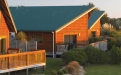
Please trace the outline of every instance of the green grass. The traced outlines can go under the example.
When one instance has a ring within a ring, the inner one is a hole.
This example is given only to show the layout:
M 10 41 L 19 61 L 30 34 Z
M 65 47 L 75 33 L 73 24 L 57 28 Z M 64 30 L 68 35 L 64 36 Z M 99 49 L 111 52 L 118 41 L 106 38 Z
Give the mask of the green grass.
M 121 71 L 120 73 L 121 69 L 121 66 L 119 65 L 107 65 L 101 64 L 103 65 L 91 65 L 84 68 L 86 72 L 86 74 L 84 75 L 121 75 Z
M 101 64 L 97 65 L 89 65 L 84 68 L 84 69 L 86 72 L 86 74 L 84 75 L 121 75 L 121 71 L 120 73 L 121 69 L 121 65 L 112 65 L 104 64 Z M 29 75 L 35 75 L 33 74 L 39 75 L 43 74 L 48 75 L 52 75 L 51 72 L 53 70 L 54 70 L 58 71 L 60 68 L 61 70 L 61 68 L 63 64 L 62 60 L 61 59 L 53 58 L 55 59 L 51 58 L 47 58 L 46 70 L 43 72 L 42 69 L 29 69 Z M 26 75 L 26 71 L 25 70 L 23 71 L 18 72 L 20 73 L 17 72 L 15 75 Z M 4 75 L 2 74 L 0 74 L 0 75 Z
M 52 75 L 49 73 L 53 70 L 59 71 L 57 70 L 61 69 L 63 63 L 61 59 L 56 58 L 52 59 L 54 58 L 47 58 L 47 62 L 46 66 L 47 64 L 46 68 L 45 73 L 44 71 L 45 75 Z

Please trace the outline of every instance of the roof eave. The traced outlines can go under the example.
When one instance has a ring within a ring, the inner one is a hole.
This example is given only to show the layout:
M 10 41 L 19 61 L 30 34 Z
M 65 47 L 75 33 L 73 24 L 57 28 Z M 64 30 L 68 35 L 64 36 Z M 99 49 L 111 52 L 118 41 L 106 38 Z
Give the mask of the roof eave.
M 58 28 L 55 32 L 58 32 L 72 23 L 86 14 L 94 9 L 96 7 L 93 7 L 89 9 L 75 18 L 70 21 L 62 26 L 63 27 Z
M 93 28 L 94 26 L 98 21 L 99 20 L 100 20 L 105 13 L 105 12 L 95 21 L 89 29 Z
M 19 31 L 30 32 L 55 32 L 55 30 L 18 30 L 19 33 Z
M 17 33 L 17 30 L 12 16 L 7 2 L 8 1 L 4 0 L 9 14 L 14 28 L 15 33 Z

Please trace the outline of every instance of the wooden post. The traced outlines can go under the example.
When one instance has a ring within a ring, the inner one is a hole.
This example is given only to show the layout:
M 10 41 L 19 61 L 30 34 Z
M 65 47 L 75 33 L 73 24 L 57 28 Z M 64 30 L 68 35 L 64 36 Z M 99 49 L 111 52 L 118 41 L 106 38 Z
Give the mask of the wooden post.
M 26 75 L 28 75 L 28 67 L 26 70 Z
M 43 66 L 43 71 L 47 70 L 46 69 L 46 66 Z
M 10 75 L 10 72 L 8 72 L 8 75 Z

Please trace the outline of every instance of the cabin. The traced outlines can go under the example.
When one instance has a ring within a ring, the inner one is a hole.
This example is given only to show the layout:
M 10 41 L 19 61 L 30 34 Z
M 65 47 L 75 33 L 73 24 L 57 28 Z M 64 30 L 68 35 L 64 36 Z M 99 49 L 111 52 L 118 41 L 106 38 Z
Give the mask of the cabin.
M 16 33 L 17 32 L 16 27 L 15 25 L 12 17 L 8 6 L 6 2 L 6 0 L 0 0 L 0 54 L 5 54 L 6 53 L 8 48 L 9 48 L 9 33 L 11 32 L 15 32 Z
M 100 32 L 101 26 L 100 21 L 101 17 L 106 13 L 103 11 L 94 11 L 90 17 L 89 19 L 88 26 L 89 30 L 88 28 L 88 36 L 93 37 L 100 37 Z
M 25 6 L 23 7 L 10 7 L 11 12 L 17 28 L 18 32 L 21 31 L 25 32 L 27 36 L 27 40 L 33 41 L 37 41 L 38 46 L 37 47 L 38 49 L 42 49 L 46 50 L 47 53 L 52 52 L 53 52 L 54 55 L 57 51 L 61 52 L 63 50 L 70 50 L 71 48 L 75 48 L 80 46 L 83 45 L 87 45 L 88 43 L 88 39 L 91 31 L 95 30 L 98 31 L 98 36 L 100 36 L 100 21 L 101 15 L 100 18 L 95 17 L 96 21 L 95 19 L 92 24 L 91 20 L 95 15 L 95 13 L 93 11 L 95 7 L 89 6 Z M 96 26 L 96 30 L 95 28 Z
M 19 49 L 10 49 L 9 46 L 10 41 L 9 37 L 9 33 L 12 32 L 18 33 L 17 32 L 17 30 L 13 19 L 11 15 L 11 13 L 6 0 L 0 0 L 0 75 L 3 75 L 3 73 L 8 73 L 8 75 L 10 75 L 11 72 L 14 71 L 25 69 L 27 70 L 26 74 L 27 72 L 27 75 L 28 75 L 28 70 L 30 68 L 43 66 L 43 68 L 46 64 L 46 54 L 45 50 L 41 50 L 28 52 L 19 53 Z M 12 52 L 14 51 L 15 53 Z

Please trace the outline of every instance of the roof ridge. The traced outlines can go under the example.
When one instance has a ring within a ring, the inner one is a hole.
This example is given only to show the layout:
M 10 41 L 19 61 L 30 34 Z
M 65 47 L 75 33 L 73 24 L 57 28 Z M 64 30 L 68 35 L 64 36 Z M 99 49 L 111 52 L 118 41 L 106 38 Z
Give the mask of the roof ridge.
M 59 6 L 25 6 L 19 5 L 21 6 L 17 5 L 19 6 L 9 6 L 12 7 L 79 7 L 88 6 L 90 5 L 71 5 Z M 92 7 L 92 6 L 91 5 L 91 7 Z

